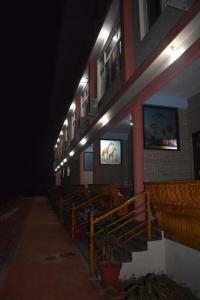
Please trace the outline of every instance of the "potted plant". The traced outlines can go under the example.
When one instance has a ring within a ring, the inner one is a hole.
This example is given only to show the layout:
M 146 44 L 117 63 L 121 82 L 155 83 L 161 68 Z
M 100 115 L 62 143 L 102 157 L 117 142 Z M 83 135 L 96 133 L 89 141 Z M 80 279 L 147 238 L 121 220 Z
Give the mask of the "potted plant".
M 132 279 L 128 280 L 128 284 L 123 288 L 123 290 L 125 294 L 125 298 L 126 300 L 130 299 L 139 300 L 162 300 L 167 299 L 168 289 L 172 286 L 172 282 L 165 274 L 157 275 L 153 273 L 149 273 L 144 276 L 142 276 L 138 278 L 133 277 Z
M 113 287 L 117 284 L 122 264 L 116 259 L 116 253 L 120 246 L 118 240 L 113 235 L 109 233 L 109 231 L 107 227 L 105 227 L 98 236 L 97 238 L 96 245 L 98 249 L 101 249 L 101 259 L 98 265 L 99 270 L 100 280 L 103 286 L 107 288 Z

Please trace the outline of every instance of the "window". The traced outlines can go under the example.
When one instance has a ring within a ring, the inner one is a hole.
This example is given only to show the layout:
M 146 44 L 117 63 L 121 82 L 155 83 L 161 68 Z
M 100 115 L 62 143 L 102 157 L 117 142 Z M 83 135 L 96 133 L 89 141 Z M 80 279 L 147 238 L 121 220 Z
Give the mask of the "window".
M 102 99 L 101 98 L 120 73 L 121 69 L 121 31 L 119 26 L 118 26 L 113 33 L 110 38 L 107 46 L 103 52 L 101 57 L 98 62 L 99 76 L 99 83 L 100 85 L 98 99 Z
M 81 117 L 85 117 L 86 115 L 88 102 L 89 100 L 89 85 L 90 84 L 86 83 L 81 93 Z
M 167 0 L 139 0 L 139 6 L 140 26 L 140 32 L 141 40 L 142 40 L 151 27 L 155 22 L 167 5 Z
M 75 110 L 72 114 L 71 119 L 71 139 L 72 141 L 75 137 L 75 133 L 76 123 L 76 112 Z

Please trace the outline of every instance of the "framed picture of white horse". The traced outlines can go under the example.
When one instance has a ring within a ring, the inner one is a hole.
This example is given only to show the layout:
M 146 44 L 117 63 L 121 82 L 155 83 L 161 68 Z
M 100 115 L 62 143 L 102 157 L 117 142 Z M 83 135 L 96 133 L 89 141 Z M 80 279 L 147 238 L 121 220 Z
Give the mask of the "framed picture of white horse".
M 121 148 L 121 140 L 113 140 L 101 139 L 100 142 L 100 164 L 103 165 L 121 165 L 122 161 Z

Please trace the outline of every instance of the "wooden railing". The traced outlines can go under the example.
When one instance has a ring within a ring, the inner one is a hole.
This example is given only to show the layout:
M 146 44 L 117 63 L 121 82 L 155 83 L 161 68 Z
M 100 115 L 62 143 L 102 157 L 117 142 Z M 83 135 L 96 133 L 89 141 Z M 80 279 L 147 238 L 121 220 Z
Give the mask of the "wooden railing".
M 160 228 L 165 232 L 165 236 L 168 238 L 195 249 L 200 250 L 200 180 L 194 180 L 192 181 L 178 181 L 156 182 L 151 182 L 145 183 L 145 190 L 149 192 L 150 198 L 155 214 L 157 220 Z
M 89 244 L 89 266 L 91 275 L 94 271 L 94 263 L 96 260 L 100 260 L 102 255 L 101 250 L 103 249 L 95 249 L 95 240 L 98 240 L 98 236 L 106 227 L 109 234 L 115 236 L 120 245 L 124 244 L 146 231 L 148 240 L 151 240 L 151 217 L 149 196 L 148 192 L 142 192 L 134 197 L 129 199 L 122 204 L 97 217 L 90 210 L 90 221 Z M 144 212 L 146 212 L 146 217 L 143 221 L 137 222 L 136 219 L 139 215 L 144 215 Z M 135 209 L 135 201 L 140 200 L 138 199 L 142 199 L 142 204 Z

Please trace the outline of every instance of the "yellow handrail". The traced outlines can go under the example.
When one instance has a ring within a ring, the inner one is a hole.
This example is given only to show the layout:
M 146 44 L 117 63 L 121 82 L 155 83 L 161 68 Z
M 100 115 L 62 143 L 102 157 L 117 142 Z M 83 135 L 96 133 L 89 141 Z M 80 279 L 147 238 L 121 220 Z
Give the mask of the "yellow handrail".
M 147 220 L 136 226 L 135 228 L 128 231 L 124 234 L 119 239 L 124 236 L 126 236 L 132 232 L 137 231 L 137 227 L 138 228 L 147 224 L 147 233 L 148 239 L 149 240 L 151 240 L 151 219 L 150 204 L 150 200 L 149 193 L 147 192 L 141 192 L 141 193 L 127 200 L 127 201 L 120 205 L 114 208 L 98 217 L 94 217 L 93 213 L 94 212 L 90 211 L 90 241 L 89 239 L 90 246 L 89 261 L 89 265 L 90 273 L 93 274 L 94 272 L 94 242 L 95 228 L 95 224 L 113 215 L 113 214 L 118 212 L 124 208 L 129 206 L 129 205 L 134 203 L 137 200 L 141 198 L 146 196 L 146 202 L 144 199 L 144 203 L 138 207 L 137 207 L 133 210 L 134 216 L 130 219 L 132 220 L 138 215 L 142 213 L 142 212 L 146 210 L 147 214 Z M 146 229 L 143 229 L 138 232 L 136 232 L 134 236 L 128 237 L 128 241 L 129 240 L 145 231 L 146 231 Z M 132 213 L 128 212 L 126 215 L 121 218 L 118 219 L 120 220 L 125 219 L 126 216 L 130 216 Z M 117 223 L 116 220 L 112 223 L 112 222 L 106 227 L 109 227 Z M 125 221 L 122 225 L 117 226 L 118 229 L 127 223 L 129 221 Z M 108 232 L 110 233 L 116 230 L 116 227 L 115 229 L 112 229 Z M 100 228 L 100 230 L 96 232 L 96 234 L 100 233 L 102 231 Z M 141 209 L 145 204 L 146 208 Z M 126 241 L 120 241 L 123 243 Z
M 89 266 L 90 274 L 93 274 L 94 272 L 94 218 L 93 213 L 94 212 L 90 211 L 90 237 L 89 244 L 90 242 L 89 247 L 90 250 L 89 255 Z
M 116 207 L 111 210 L 100 216 L 95 218 L 94 222 L 95 224 L 112 215 L 117 212 L 126 207 L 130 204 L 135 202 L 137 199 L 142 197 L 143 196 L 147 195 L 148 192 L 140 192 L 142 193 L 138 194 L 135 196 L 129 199 L 122 204 Z
M 92 197 L 76 206 L 75 205 L 75 210 L 79 209 L 79 208 L 83 207 L 87 204 L 99 198 L 100 197 L 104 196 L 108 196 L 108 194 L 104 193 L 97 195 Z

